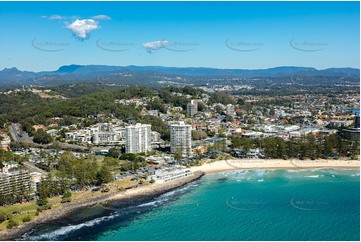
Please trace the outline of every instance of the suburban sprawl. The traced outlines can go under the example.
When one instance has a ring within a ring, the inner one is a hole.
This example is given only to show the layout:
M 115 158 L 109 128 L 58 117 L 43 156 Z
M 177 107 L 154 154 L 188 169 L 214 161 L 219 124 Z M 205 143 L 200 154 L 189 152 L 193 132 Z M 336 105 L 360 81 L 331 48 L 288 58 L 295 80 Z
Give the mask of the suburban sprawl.
M 315 161 L 319 160 L 338 161 L 339 166 L 347 166 L 347 161 L 359 161 L 360 148 L 359 83 L 345 80 L 344 84 L 321 87 L 308 84 L 285 83 L 278 85 L 269 85 L 265 78 L 261 87 L 252 79 L 245 79 L 244 84 L 228 84 L 229 80 L 210 80 L 211 84 L 193 85 L 175 82 L 156 87 L 77 83 L 54 86 L 25 85 L 21 87 L 2 89 L 0 95 L 0 207 L 0 232 L 30 221 L 43 214 L 48 214 L 69 204 L 75 204 L 109 194 L 116 194 L 167 183 L 194 176 L 196 171 L 221 161 L 242 160 L 250 162 L 280 160 Z M 243 82 L 236 78 L 233 82 Z

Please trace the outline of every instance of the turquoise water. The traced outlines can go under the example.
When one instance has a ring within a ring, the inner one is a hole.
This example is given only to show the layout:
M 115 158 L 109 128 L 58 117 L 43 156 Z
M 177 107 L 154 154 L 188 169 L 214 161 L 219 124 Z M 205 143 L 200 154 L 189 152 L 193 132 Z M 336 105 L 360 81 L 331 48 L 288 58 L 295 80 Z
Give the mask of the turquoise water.
M 64 221 L 43 226 L 24 236 L 25 240 L 360 240 L 360 182 L 359 170 L 321 169 L 311 169 L 309 170 L 253 170 L 237 171 L 208 175 L 198 181 L 149 201 L 134 205 L 130 207 L 123 207 L 119 204 L 113 204 L 106 208 L 101 207 L 84 210 L 75 217 L 84 216 L 93 212 L 93 218 L 87 220 L 77 224 L 73 221 Z
M 360 115 L 360 108 L 345 108 L 342 110 L 350 111 L 354 113 L 356 115 Z

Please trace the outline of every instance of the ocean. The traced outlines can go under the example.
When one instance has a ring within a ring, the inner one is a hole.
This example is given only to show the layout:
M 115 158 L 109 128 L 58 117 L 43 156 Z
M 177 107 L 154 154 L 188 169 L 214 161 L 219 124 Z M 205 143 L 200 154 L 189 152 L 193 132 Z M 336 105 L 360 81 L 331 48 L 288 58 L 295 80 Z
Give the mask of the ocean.
M 93 240 L 97 241 L 134 240 L 224 240 L 232 241 L 267 240 L 273 241 L 288 240 L 360 240 L 360 175 L 359 170 L 346 169 L 309 169 L 305 170 L 241 170 L 208 175 L 199 180 L 155 198 L 151 200 L 125 207 L 118 203 L 99 205 L 82 210 L 72 217 L 41 226 L 23 236 L 22 240 Z
M 360 115 L 360 108 L 344 108 L 343 110 L 347 111 L 351 111 L 352 112 L 356 115 Z

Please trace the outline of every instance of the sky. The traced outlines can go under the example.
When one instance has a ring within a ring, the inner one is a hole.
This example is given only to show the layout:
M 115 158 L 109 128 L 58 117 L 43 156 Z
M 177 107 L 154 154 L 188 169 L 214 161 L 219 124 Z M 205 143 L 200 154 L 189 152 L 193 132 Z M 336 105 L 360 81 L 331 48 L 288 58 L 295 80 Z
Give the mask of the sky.
M 239 69 L 261 69 L 279 66 L 299 66 L 323 69 L 334 67 L 347 67 L 360 68 L 360 2 L 106 2 L 0 2 L 0 21 L 3 25 L 0 31 L 0 69 L 15 67 L 21 70 L 36 71 L 53 71 L 64 65 L 74 64 L 85 65 L 108 65 L 125 66 L 129 65 L 146 66 L 201 67 Z

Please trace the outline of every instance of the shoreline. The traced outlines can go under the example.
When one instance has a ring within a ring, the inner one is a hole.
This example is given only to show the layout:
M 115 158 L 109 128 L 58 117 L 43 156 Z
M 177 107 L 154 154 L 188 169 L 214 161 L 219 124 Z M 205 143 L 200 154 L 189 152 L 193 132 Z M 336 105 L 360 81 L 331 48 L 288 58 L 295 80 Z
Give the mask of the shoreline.
M 195 166 L 191 167 L 191 171 L 201 171 L 206 174 L 210 174 L 228 171 L 238 170 L 245 169 L 314 169 L 321 168 L 328 169 L 326 168 L 335 169 L 360 169 L 360 160 L 328 160 L 324 159 L 312 160 L 298 160 L 294 159 L 290 160 L 274 159 L 230 159 L 228 160 L 220 160 L 204 164 L 200 166 Z
M 356 160 L 292 160 L 270 159 L 230 159 L 228 160 L 221 160 L 215 161 L 198 166 L 193 166 L 189 168 L 194 172 L 193 176 L 184 178 L 167 183 L 161 184 L 156 183 L 142 187 L 128 190 L 124 192 L 117 192 L 86 200 L 63 205 L 62 207 L 56 210 L 49 210 L 41 214 L 33 220 L 27 223 L 22 224 L 12 229 L 8 229 L 0 232 L 1 241 L 20 239 L 24 234 L 41 225 L 48 222 L 58 220 L 80 209 L 93 206 L 102 203 L 115 201 L 129 204 L 142 199 L 151 199 L 165 193 L 181 187 L 191 182 L 199 179 L 206 174 L 211 174 L 229 171 L 256 169 L 329 169 L 360 169 L 360 161 Z
M 33 220 L 27 223 L 22 224 L 15 228 L 2 231 L 0 231 L 0 241 L 13 240 L 19 239 L 26 233 L 37 227 L 42 224 L 60 219 L 80 209 L 97 205 L 97 204 L 105 202 L 114 202 L 114 201 L 127 203 L 131 203 L 140 199 L 150 199 L 156 197 L 165 193 L 181 187 L 189 183 L 197 180 L 201 178 L 204 174 L 202 171 L 196 171 L 193 176 L 187 177 L 167 183 L 161 184 L 154 183 L 154 184 L 146 186 L 128 190 L 124 192 L 120 192 L 109 194 L 99 197 L 75 203 L 67 204 L 60 208 L 54 211 L 50 210 L 40 215 Z

